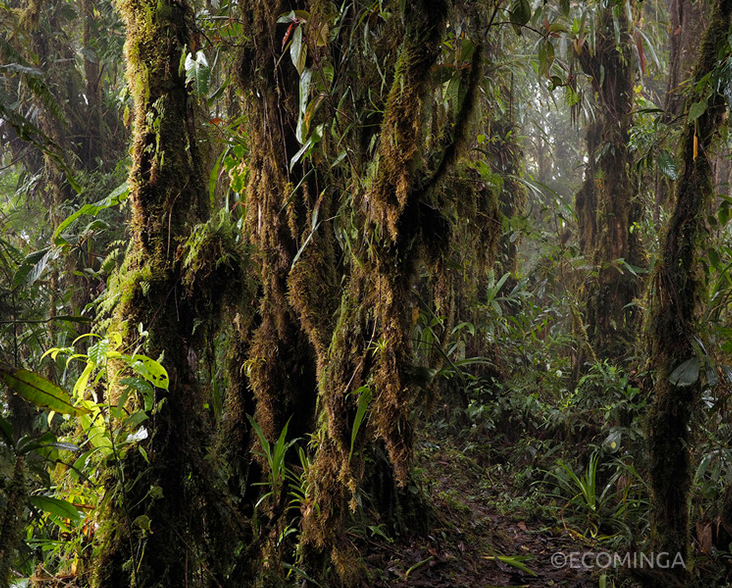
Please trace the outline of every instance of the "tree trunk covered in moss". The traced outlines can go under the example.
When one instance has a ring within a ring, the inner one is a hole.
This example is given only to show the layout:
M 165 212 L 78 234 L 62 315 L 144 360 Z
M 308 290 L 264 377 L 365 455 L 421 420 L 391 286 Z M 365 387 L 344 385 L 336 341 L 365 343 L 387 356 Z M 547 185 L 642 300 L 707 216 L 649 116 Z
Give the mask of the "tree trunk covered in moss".
M 595 249 L 597 228 L 597 199 L 596 176 L 598 170 L 596 159 L 602 126 L 599 121 L 593 121 L 588 124 L 585 135 L 588 160 L 585 167 L 585 179 L 575 198 L 575 208 L 578 221 L 580 249 L 585 256 L 592 257 Z
M 164 586 L 174 588 L 189 585 L 192 577 L 201 578 L 199 585 L 213 584 L 230 550 L 220 549 L 214 558 L 215 542 L 231 541 L 231 516 L 221 514 L 226 498 L 213 490 L 215 476 L 210 463 L 203 460 L 206 442 L 202 391 L 196 380 L 193 350 L 195 321 L 209 318 L 196 312 L 201 301 L 186 295 L 187 286 L 194 278 L 181 268 L 191 246 L 187 242 L 195 225 L 208 217 L 207 202 L 193 112 L 194 100 L 186 89 L 185 72 L 180 70 L 185 47 L 192 47 L 193 14 L 187 4 L 174 0 L 123 0 L 117 5 L 126 25 L 127 80 L 134 100 L 134 128 L 129 183 L 132 214 L 130 227 L 131 243 L 114 287 L 118 302 L 110 330 L 120 332 L 126 346 L 142 345 L 143 352 L 154 358 L 160 357 L 170 376 L 169 390 L 156 389 L 156 401 L 165 401 L 149 423 L 151 438 L 145 443 L 149 464 L 132 450 L 117 464 L 108 464 L 107 510 L 99 532 L 102 537 L 95 583 L 101 588 Z M 139 325 L 150 331 L 148 338 L 140 338 Z
M 651 490 L 651 526 L 654 551 L 665 551 L 672 554 L 681 553 L 687 562 L 689 543 L 689 493 L 691 481 L 690 454 L 692 412 L 701 390 L 700 380 L 686 381 L 677 386 L 669 380 L 672 373 L 685 362 L 695 357 L 694 340 L 697 319 L 696 308 L 702 288 L 699 278 L 699 255 L 705 248 L 701 241 L 705 235 L 704 219 L 714 193 L 710 151 L 716 134 L 724 118 L 727 101 L 710 82 L 708 89 L 710 94 L 705 112 L 694 121 L 686 124 L 679 155 L 683 167 L 674 192 L 674 209 L 667 227 L 659 260 L 650 283 L 650 316 L 648 330 L 651 366 L 655 373 L 655 395 L 649 418 L 649 435 Z M 694 84 L 718 67 L 718 51 L 727 43 L 732 7 L 732 0 L 717 0 L 701 48 L 698 62 L 694 71 Z M 703 95 L 705 88 L 688 103 Z
M 515 122 L 507 117 L 491 122 L 491 129 L 495 137 L 489 148 L 493 169 L 503 180 L 502 190 L 499 198 L 501 214 L 505 225 L 510 228 L 512 219 L 523 213 L 527 198 L 526 187 L 518 180 L 522 170 L 523 154 L 518 137 L 518 128 Z M 500 240 L 499 268 L 501 272 L 515 274 L 518 268 L 518 250 L 520 242 L 515 231 L 506 231 Z M 511 277 L 506 288 L 509 292 L 516 284 L 516 279 Z M 504 91 L 504 97 L 512 101 L 511 93 Z
M 4 506 L 0 507 L 0 588 L 9 587 L 11 579 L 16 579 L 11 566 L 17 557 L 16 551 L 23 533 L 24 513 L 28 500 L 27 468 L 24 456 L 15 456 L 15 462 L 12 479 L 3 481 Z
M 301 267 L 310 264 L 312 249 L 322 254 L 311 283 L 303 285 L 306 290 L 317 288 L 318 308 L 309 315 L 309 324 L 302 324 L 292 302 L 297 303 L 298 294 L 289 281 L 295 256 L 314 226 L 311 215 L 330 215 L 329 193 L 319 199 L 308 181 L 301 182 L 306 171 L 301 164 L 290 170 L 287 164 L 300 148 L 293 124 L 297 119 L 299 78 L 297 71 L 287 62 L 277 67 L 282 48 L 282 25 L 277 25 L 278 16 L 296 8 L 291 1 L 267 1 L 245 8 L 243 15 L 246 29 L 254 32 L 255 40 L 246 49 L 240 62 L 239 81 L 244 93 L 245 111 L 249 123 L 250 151 L 248 161 L 247 209 L 245 236 L 255 248 L 262 293 L 257 326 L 252 337 L 248 361 L 250 366 L 248 383 L 256 400 L 255 419 L 270 440 L 276 440 L 288 418 L 297 415 L 288 429 L 294 437 L 312 430 L 316 396 L 314 354 L 306 330 L 316 331 L 328 317 L 334 309 L 333 276 L 328 273 L 335 263 L 327 237 L 321 237 L 330 230 L 327 225 L 312 235 L 308 251 L 302 258 Z M 245 397 L 250 392 L 244 387 L 239 393 Z
M 395 480 L 406 483 L 412 444 L 413 411 L 419 399 L 412 343 L 414 288 L 420 264 L 444 268 L 442 256 L 456 240 L 456 231 L 486 232 L 476 248 L 492 260 L 498 233 L 495 196 L 472 170 L 461 170 L 455 163 L 464 150 L 481 82 L 483 51 L 478 46 L 464 72 L 462 99 L 454 117 L 433 135 L 430 104 L 436 86 L 431 74 L 440 57 L 450 3 L 418 1 L 383 12 L 368 2 L 342 6 L 336 35 L 331 28 L 338 8 L 321 1 L 297 4 L 273 0 L 244 6 L 243 17 L 249 37 L 243 52 L 239 74 L 250 133 L 245 235 L 256 251 L 263 294 L 257 325 L 251 337 L 247 361 L 258 421 L 269 440 L 275 440 L 291 414 L 290 434 L 314 433 L 313 465 L 306 478 L 311 491 L 303 505 L 302 540 L 308 564 L 318 575 L 329 559 L 345 581 L 353 581 L 357 571 L 343 535 L 349 507 L 356 508 L 358 489 L 364 478 L 364 453 L 374 456 L 382 446 L 395 471 L 385 476 L 388 500 L 397 500 Z M 373 393 L 368 413 L 351 447 L 358 401 Z M 287 49 L 294 35 L 301 35 L 304 56 L 296 68 Z M 309 156 L 294 158 L 317 127 L 322 138 Z M 472 213 L 470 227 L 450 223 L 452 217 Z M 359 46 L 367 26 L 371 55 Z M 247 406 L 247 391 L 241 388 L 238 408 Z M 286 15 L 296 7 L 296 20 Z M 305 107 L 308 121 L 299 116 Z
M 633 89 L 634 74 L 629 21 L 624 5 L 607 2 L 600 10 L 597 25 L 597 38 L 593 56 L 585 46 L 579 57 L 584 70 L 592 78 L 599 120 L 589 126 L 587 134 L 589 164 L 584 185 L 577 196 L 581 243 L 596 269 L 596 274 L 588 285 L 586 316 L 591 341 L 599 357 L 617 359 L 626 354 L 635 331 L 637 312 L 628 306 L 639 293 L 639 280 L 622 262 L 635 266 L 642 265 L 642 251 L 632 225 L 640 218 L 640 208 L 634 201 L 636 181 L 629 149 L 629 131 L 632 123 Z M 616 25 L 620 41 L 616 44 Z

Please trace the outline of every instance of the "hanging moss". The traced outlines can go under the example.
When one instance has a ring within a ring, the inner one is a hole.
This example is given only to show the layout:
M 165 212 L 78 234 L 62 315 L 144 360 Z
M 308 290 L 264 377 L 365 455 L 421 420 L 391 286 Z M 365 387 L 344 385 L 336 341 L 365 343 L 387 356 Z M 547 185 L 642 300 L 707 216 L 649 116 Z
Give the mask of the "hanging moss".
M 381 493 L 385 499 L 396 496 L 396 485 L 408 482 L 414 409 L 421 401 L 415 375 L 411 316 L 404 310 L 415 305 L 413 287 L 425 262 L 435 265 L 466 225 L 476 251 L 492 259 L 499 228 L 495 196 L 473 171 L 456 165 L 468 144 L 482 77 L 483 50 L 478 47 L 466 72 L 464 98 L 433 154 L 427 148 L 433 86 L 432 71 L 439 59 L 451 3 L 422 1 L 397 7 L 368 23 L 370 31 L 383 36 L 383 43 L 374 43 L 374 54 L 363 59 L 347 54 L 358 74 L 350 86 L 356 120 L 339 127 L 345 116 L 326 99 L 310 125 L 333 123 L 310 158 L 288 165 L 301 146 L 293 134 L 298 118 L 299 76 L 287 59 L 279 59 L 287 24 L 276 24 L 277 17 L 296 7 L 285 2 L 259 3 L 245 7 L 243 25 L 251 33 L 242 54 L 239 76 L 249 125 L 250 149 L 245 236 L 253 250 L 261 285 L 261 302 L 250 344 L 237 347 L 248 357 L 245 362 L 257 420 L 270 440 L 275 440 L 288 416 L 295 414 L 292 424 L 313 435 L 313 464 L 307 475 L 312 492 L 303 508 L 302 551 L 307 569 L 320 578 L 331 565 L 346 583 L 353 584 L 359 574 L 357 559 L 344 536 L 350 512 L 357 509 L 366 460 L 374 457 L 373 442 L 378 439 L 383 456 L 372 468 L 386 467 L 391 487 Z M 295 6 L 311 15 L 304 30 L 309 58 L 321 65 L 341 50 L 365 20 L 344 18 L 339 35 L 320 48 L 316 32 L 333 3 L 318 1 Z M 353 423 L 364 386 L 374 394 L 367 416 L 352 444 Z M 464 225 L 454 222 L 458 209 L 474 214 Z M 344 149 L 348 165 L 331 165 Z M 478 234 L 489 227 L 480 244 Z M 372 90 L 385 87 L 385 96 Z
M 422 155 L 420 139 L 423 135 L 423 111 L 430 80 L 430 69 L 437 59 L 448 10 L 448 3 L 442 1 L 429 3 L 417 2 L 408 8 L 405 18 L 406 26 L 403 44 L 398 58 L 381 128 L 380 144 L 371 173 L 373 181 L 364 198 L 364 204 L 371 221 L 381 226 L 392 242 L 397 242 L 401 215 L 414 188 L 414 175 L 421 162 Z

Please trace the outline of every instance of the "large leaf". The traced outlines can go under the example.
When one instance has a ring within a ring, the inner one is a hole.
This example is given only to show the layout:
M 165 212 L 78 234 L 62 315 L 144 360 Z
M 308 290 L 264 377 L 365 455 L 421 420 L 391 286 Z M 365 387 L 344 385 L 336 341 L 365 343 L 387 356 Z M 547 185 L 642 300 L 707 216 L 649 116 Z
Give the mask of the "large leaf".
M 692 104 L 689 110 L 688 118 L 688 122 L 691 123 L 697 119 L 706 111 L 707 107 L 707 100 L 701 100 Z
M 120 204 L 126 200 L 129 193 L 129 189 L 127 181 L 116 188 L 105 198 L 93 204 L 87 204 L 82 206 L 79 210 L 72 214 L 59 224 L 54 233 L 53 238 L 54 242 L 58 245 L 62 245 L 67 242 L 60 235 L 67 227 L 81 216 L 84 215 L 96 216 L 101 211 Z
M 518 27 L 522 26 L 527 24 L 531 18 L 531 6 L 528 0 L 514 0 L 511 4 L 509 11 L 510 22 Z
M 73 405 L 71 397 L 67 392 L 57 385 L 36 373 L 24 369 L 10 370 L 0 367 L 0 378 L 19 395 L 37 406 L 50 409 L 62 414 L 77 416 L 88 413 L 87 409 Z
M 163 389 L 168 390 L 169 382 L 169 378 L 166 370 L 160 363 L 146 356 L 137 353 L 132 359 L 132 366 L 135 371 L 155 386 Z
M 186 79 L 186 83 L 192 83 L 194 93 L 201 97 L 206 98 L 209 91 L 211 75 L 211 68 L 203 51 L 197 51 L 195 57 L 190 52 L 186 57 L 185 61 Z
M 45 248 L 34 252 L 27 255 L 14 274 L 11 284 L 11 289 L 16 289 L 22 284 L 31 285 L 40 277 L 50 260 L 56 256 L 57 252 L 49 248 Z
M 31 496 L 29 499 L 32 505 L 41 510 L 62 519 L 69 519 L 75 522 L 79 522 L 83 516 L 72 503 L 60 499 L 43 496 Z
M 37 450 L 52 449 L 70 451 L 74 452 L 79 450 L 78 446 L 72 443 L 58 441 L 55 435 L 50 431 L 38 437 L 24 436 L 18 442 L 16 449 L 18 454 L 25 454 Z
M 673 371 L 669 377 L 670 384 L 681 387 L 688 386 L 695 384 L 699 380 L 700 362 L 698 358 L 692 358 L 682 363 Z
M 665 176 L 671 180 L 678 180 L 678 170 L 673 157 L 670 152 L 666 150 L 661 150 L 658 155 L 657 161 L 659 169 Z

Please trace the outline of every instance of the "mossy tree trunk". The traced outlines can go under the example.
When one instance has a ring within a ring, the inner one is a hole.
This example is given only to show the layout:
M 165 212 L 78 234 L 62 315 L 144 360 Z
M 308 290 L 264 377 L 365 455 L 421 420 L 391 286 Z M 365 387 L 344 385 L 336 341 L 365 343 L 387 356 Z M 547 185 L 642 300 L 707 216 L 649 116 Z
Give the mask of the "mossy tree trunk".
M 145 445 L 150 464 L 132 450 L 118 463 L 110 463 L 105 516 L 99 532 L 102 538 L 95 584 L 101 588 L 164 586 L 185 587 L 195 576 L 200 585 L 211 585 L 230 551 L 221 550 L 214 558 L 212 544 L 233 537 L 226 518 L 219 515 L 226 498 L 214 491 L 212 466 L 203 459 L 207 441 L 203 393 L 195 378 L 194 327 L 197 319 L 204 321 L 209 317 L 197 316 L 197 301 L 186 295 L 185 283 L 193 280 L 181 268 L 193 227 L 208 216 L 208 204 L 196 133 L 193 96 L 188 92 L 181 62 L 186 47 L 193 47 L 193 13 L 187 3 L 174 0 L 123 0 L 117 5 L 126 26 L 127 79 L 134 101 L 134 129 L 129 182 L 132 211 L 130 226 L 131 243 L 114 287 L 118 301 L 110 330 L 118 331 L 129 348 L 142 345 L 143 352 L 154 358 L 161 357 L 170 379 L 168 390 L 156 389 L 156 401 L 165 401 L 149 423 L 152 435 Z M 149 331 L 149 337 L 140 338 L 139 326 Z
M 316 574 L 328 558 L 346 581 L 353 580 L 356 571 L 343 535 L 349 504 L 356 509 L 358 489 L 364 478 L 364 455 L 373 441 L 384 449 L 395 471 L 382 477 L 392 486 L 383 495 L 396 500 L 396 481 L 408 481 L 414 408 L 418 403 L 418 386 L 412 346 L 412 312 L 416 302 L 413 288 L 422 264 L 448 272 L 441 257 L 458 239 L 455 232 L 486 230 L 482 242 L 476 237 L 477 249 L 492 259 L 498 233 L 495 195 L 472 173 L 455 165 L 465 146 L 480 87 L 483 53 L 479 46 L 457 75 L 464 76 L 457 112 L 435 132 L 430 106 L 436 85 L 431 75 L 440 58 L 451 3 L 418 1 L 383 12 L 367 2 L 342 7 L 336 35 L 331 32 L 337 9 L 323 2 L 296 3 L 273 0 L 243 7 L 243 18 L 252 40 L 245 45 L 239 73 L 250 135 L 245 234 L 256 250 L 262 287 L 259 322 L 242 354 L 248 354 L 249 382 L 255 397 L 256 417 L 269 439 L 275 440 L 287 419 L 294 414 L 290 433 L 314 432 L 315 447 L 307 482 L 312 490 L 301 510 L 304 551 Z M 307 105 L 310 130 L 322 123 L 322 140 L 310 155 L 292 162 L 307 136 L 298 137 L 299 111 Z M 373 395 L 368 417 L 351 448 L 357 406 L 367 387 Z M 295 34 L 300 35 L 308 56 L 295 67 L 285 49 Z M 450 221 L 468 210 L 474 214 L 467 228 Z M 241 378 L 239 415 L 250 401 Z M 372 38 L 365 53 L 359 42 L 367 29 Z
M 602 2 L 597 21 L 597 38 L 593 56 L 586 46 L 579 55 L 584 71 L 591 76 L 596 98 L 597 120 L 589 125 L 587 133 L 588 155 L 589 160 L 585 182 L 576 199 L 580 230 L 581 246 L 596 268 L 595 275 L 588 284 L 586 311 L 589 335 L 597 357 L 617 359 L 626 354 L 637 325 L 637 313 L 629 305 L 639 293 L 639 279 L 624 265 L 642 266 L 642 250 L 632 224 L 639 220 L 640 208 L 634 201 L 636 181 L 629 148 L 629 131 L 632 123 L 633 85 L 634 76 L 630 24 L 624 4 Z M 620 42 L 616 44 L 616 25 Z
M 655 374 L 654 398 L 649 418 L 650 479 L 651 491 L 651 526 L 654 551 L 666 551 L 673 555 L 680 552 L 687 562 L 689 543 L 689 493 L 691 481 L 690 456 L 692 413 L 701 390 L 699 379 L 684 377 L 678 386 L 669 379 L 676 368 L 695 357 L 696 309 L 702 286 L 699 279 L 699 254 L 705 248 L 701 242 L 705 235 L 704 219 L 714 193 L 711 154 L 713 140 L 725 116 L 726 99 L 710 84 L 706 111 L 694 121 L 686 123 L 679 155 L 683 166 L 674 191 L 673 212 L 667 227 L 659 260 L 650 283 L 650 314 L 648 333 L 650 341 L 650 362 Z M 717 0 L 701 48 L 693 79 L 696 84 L 717 67 L 718 51 L 727 43 L 732 9 L 732 0 Z M 689 104 L 697 98 L 691 97 Z

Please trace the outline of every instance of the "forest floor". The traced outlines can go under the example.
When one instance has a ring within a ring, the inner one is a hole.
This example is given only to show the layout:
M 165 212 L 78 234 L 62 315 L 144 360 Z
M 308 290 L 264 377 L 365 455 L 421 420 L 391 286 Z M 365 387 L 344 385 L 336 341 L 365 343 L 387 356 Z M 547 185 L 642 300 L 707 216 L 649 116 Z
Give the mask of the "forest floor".
M 577 588 L 620 585 L 600 578 L 606 570 L 600 568 L 588 569 L 581 566 L 582 554 L 602 551 L 593 541 L 564 526 L 550 523 L 536 511 L 536 501 L 520 495 L 513 487 L 513 475 L 506 471 L 507 464 L 496 463 L 496 456 L 471 443 L 442 439 L 438 442 L 427 438 L 421 440 L 418 458 L 418 474 L 432 510 L 432 526 L 428 535 L 386 541 L 377 535 L 366 541 L 365 559 L 373 575 L 372 587 L 472 588 L 535 587 Z M 568 565 L 573 553 L 577 559 L 576 565 Z

